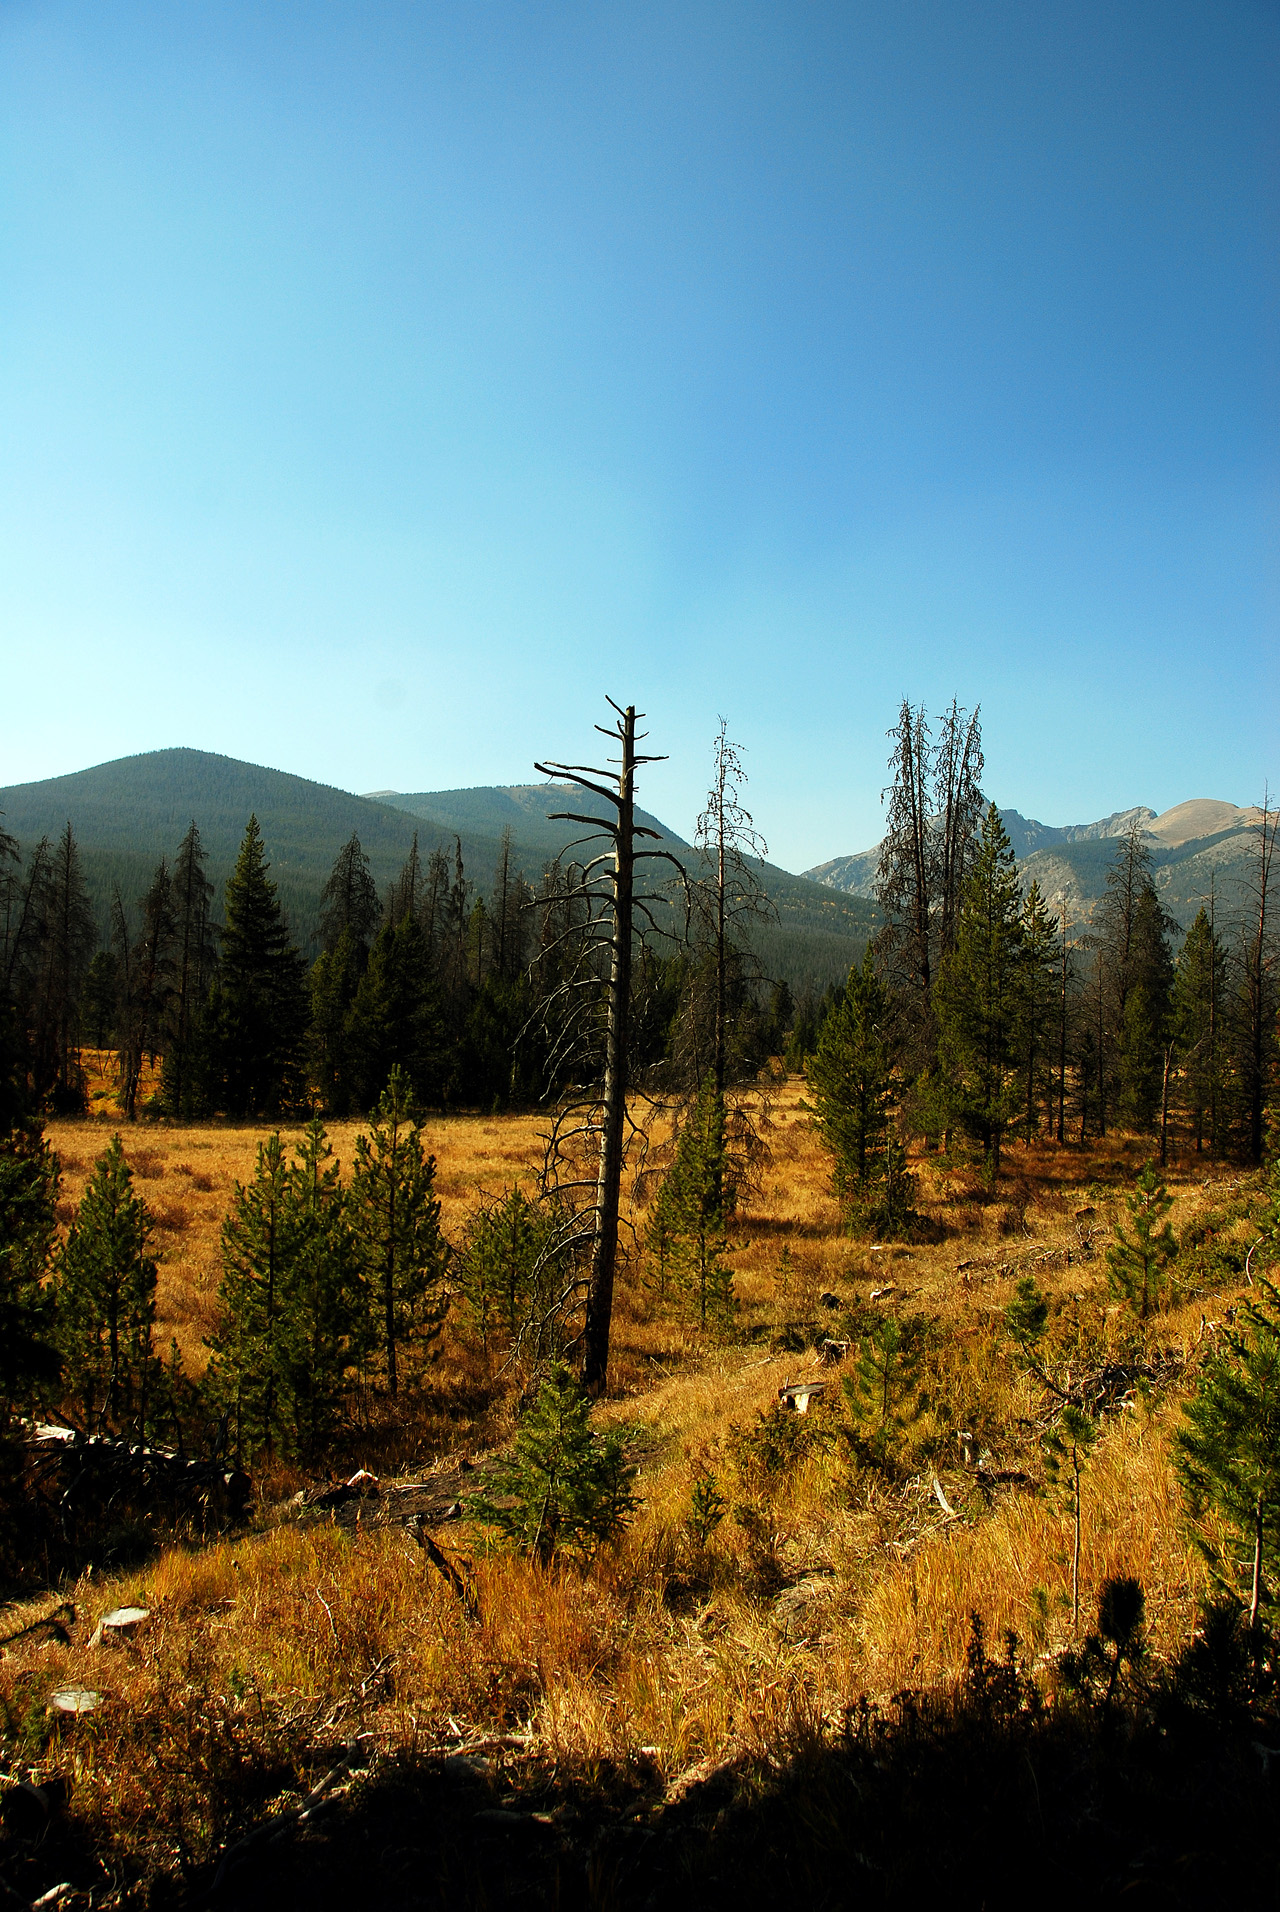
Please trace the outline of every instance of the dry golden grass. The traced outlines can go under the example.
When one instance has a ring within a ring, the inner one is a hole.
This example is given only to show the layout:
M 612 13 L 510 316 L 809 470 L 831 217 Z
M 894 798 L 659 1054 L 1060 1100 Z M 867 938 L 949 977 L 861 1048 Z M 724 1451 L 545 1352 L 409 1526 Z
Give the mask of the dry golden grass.
M 239 1808 L 227 1781 L 219 1808 L 175 1787 L 154 1802 L 137 1722 L 169 1720 L 168 1769 L 223 1768 L 195 1742 L 213 1719 L 230 1746 L 252 1743 L 281 1786 L 299 1783 L 306 1747 L 359 1729 L 383 1747 L 419 1747 L 460 1735 L 523 1733 L 549 1759 L 583 1765 L 647 1754 L 669 1779 L 736 1751 L 765 1748 L 796 1718 L 839 1717 L 858 1697 L 953 1679 L 962 1667 L 972 1611 L 993 1640 L 1012 1628 L 1028 1658 L 1045 1660 L 1070 1639 L 1071 1507 L 1046 1476 L 1036 1423 L 1044 1407 L 1039 1388 L 1018 1372 L 998 1325 L 1020 1273 L 1032 1270 L 1051 1300 L 1056 1356 L 1083 1369 L 1134 1346 L 1134 1329 L 1108 1293 L 1102 1247 L 1146 1148 L 1120 1141 L 1082 1152 L 1043 1145 L 1012 1151 L 998 1198 L 986 1200 L 973 1168 L 927 1159 L 914 1162 L 936 1241 L 906 1246 L 853 1241 L 842 1231 L 822 1155 L 794 1082 L 772 1099 L 761 1183 L 735 1220 L 731 1257 L 740 1306 L 734 1343 L 719 1346 L 657 1309 L 632 1268 L 619 1291 L 613 1395 L 598 1414 L 630 1431 L 640 1460 L 638 1514 L 622 1541 L 588 1568 L 547 1571 L 490 1549 L 482 1534 L 454 1525 L 439 1537 L 473 1561 L 480 1617 L 472 1622 L 402 1529 L 285 1523 L 201 1548 L 172 1548 L 140 1572 L 80 1582 L 72 1647 L 17 1644 L 0 1660 L 0 1695 L 27 1729 L 31 1767 L 71 1775 L 84 1810 L 122 1838 L 215 1847 Z M 1177 1390 L 1111 1416 L 1084 1474 L 1081 1613 L 1087 1624 L 1107 1576 L 1133 1573 L 1146 1588 L 1152 1643 L 1170 1654 L 1186 1641 L 1203 1585 L 1169 1463 Z M 779 1327 L 890 1306 L 933 1319 L 926 1375 L 933 1402 L 896 1477 L 858 1467 L 839 1429 L 840 1367 L 821 1370 L 829 1390 L 788 1465 L 771 1469 L 750 1437 L 786 1383 L 819 1373 L 817 1354 L 778 1350 Z M 140 1125 L 123 1139 L 160 1229 L 162 1325 L 197 1369 L 216 1306 L 219 1225 L 236 1180 L 248 1176 L 263 1129 Z M 534 1172 L 540 1152 L 535 1118 L 429 1120 L 447 1231 L 457 1234 L 476 1200 Z M 1146 1343 L 1189 1357 L 1234 1299 L 1231 1287 L 1187 1296 L 1151 1323 Z M 1168 1171 L 1177 1230 L 1241 1193 L 1240 1178 L 1186 1157 Z M 111 1125 L 94 1120 L 49 1125 L 73 1202 Z M 135 1602 L 153 1610 L 135 1645 L 112 1652 L 86 1644 L 102 1609 Z M 70 1681 L 103 1689 L 109 1703 L 73 1728 L 47 1729 L 45 1696 Z M 705 1547 L 688 1522 L 693 1481 L 713 1473 L 729 1510 Z M 955 1438 L 959 1428 L 1031 1485 L 981 1489 Z M 784 1619 L 777 1591 L 800 1582 L 813 1594 L 799 1624 Z M 334 1149 L 349 1164 L 358 1124 L 333 1124 Z

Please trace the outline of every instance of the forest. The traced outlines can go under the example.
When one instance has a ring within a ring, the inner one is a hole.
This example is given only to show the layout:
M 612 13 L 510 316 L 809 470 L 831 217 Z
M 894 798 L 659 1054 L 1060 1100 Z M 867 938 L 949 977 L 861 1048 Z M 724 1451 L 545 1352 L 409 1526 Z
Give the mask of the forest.
M 874 935 L 839 985 L 799 992 L 766 971 L 771 904 L 741 755 L 721 723 L 694 845 L 680 856 L 637 817 L 638 713 L 612 705 L 610 768 L 546 764 L 585 840 L 527 882 L 505 841 L 483 895 L 456 855 L 417 848 L 381 894 L 355 834 L 324 882 L 314 958 L 295 946 L 255 816 L 219 899 L 194 821 L 138 897 L 115 895 L 103 945 L 70 824 L 56 842 L 1 839 L 0 1570 L 5 1582 L 0 1878 L 26 1904 L 59 1886 L 93 1904 L 264 1903 L 301 1879 L 320 1905 L 357 1898 L 371 1839 L 389 1904 L 765 1902 L 788 1882 L 824 1903 L 895 1903 L 948 1886 L 963 1903 L 1003 1903 L 1035 1867 L 1056 1869 L 1064 1900 L 1144 1888 L 1180 1905 L 1266 1889 L 1280 1863 L 1272 1770 L 1280 1583 L 1280 1065 L 1273 868 L 1278 817 L 1263 804 L 1247 880 L 1207 899 L 1184 935 L 1162 906 L 1140 826 L 1109 844 L 1104 896 L 1083 924 L 1024 882 L 985 778 L 979 715 L 903 704 L 891 733 Z

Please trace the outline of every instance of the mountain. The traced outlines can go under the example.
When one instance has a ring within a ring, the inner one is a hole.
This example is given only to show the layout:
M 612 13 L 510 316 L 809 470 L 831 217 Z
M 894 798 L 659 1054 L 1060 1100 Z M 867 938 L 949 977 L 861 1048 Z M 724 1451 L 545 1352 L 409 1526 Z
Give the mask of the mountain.
M 1116 841 L 1137 821 L 1151 849 L 1153 878 L 1166 910 L 1184 930 L 1214 886 L 1224 922 L 1240 904 L 1242 884 L 1247 881 L 1259 811 L 1212 799 L 1191 799 L 1159 814 L 1146 806 L 1135 806 L 1091 823 L 1049 826 L 1009 808 L 1000 812 L 1026 886 L 1035 878 L 1054 910 L 1067 909 L 1072 924 L 1086 924 L 1105 888 L 1106 871 L 1115 853 Z M 880 845 L 869 850 L 829 860 L 805 873 L 815 881 L 867 899 L 873 897 Z
M 320 893 L 338 850 L 357 831 L 380 889 L 388 885 L 406 858 L 416 832 L 423 857 L 439 846 L 451 856 L 459 846 L 467 875 L 482 896 L 489 892 L 505 827 L 511 830 L 516 866 L 535 881 L 546 863 L 584 833 L 579 825 L 551 822 L 548 812 L 563 808 L 599 813 L 602 801 L 556 785 L 523 785 L 422 793 L 379 792 L 366 797 L 269 768 L 202 751 L 178 748 L 145 753 L 42 781 L 0 788 L 0 817 L 27 853 L 43 835 L 55 839 L 69 820 L 77 837 L 101 931 L 105 937 L 114 885 L 131 906 L 142 894 L 161 855 L 172 857 L 192 818 L 198 822 L 219 901 L 251 812 L 259 817 L 271 870 L 295 935 L 307 950 L 314 951 Z M 760 931 L 755 940 L 767 973 L 788 979 L 793 988 L 828 985 L 859 958 L 875 916 L 870 904 L 768 866 L 761 866 L 762 878 L 778 909 L 779 922 Z M 656 818 L 638 811 L 639 820 L 676 854 L 690 853 L 682 839 Z

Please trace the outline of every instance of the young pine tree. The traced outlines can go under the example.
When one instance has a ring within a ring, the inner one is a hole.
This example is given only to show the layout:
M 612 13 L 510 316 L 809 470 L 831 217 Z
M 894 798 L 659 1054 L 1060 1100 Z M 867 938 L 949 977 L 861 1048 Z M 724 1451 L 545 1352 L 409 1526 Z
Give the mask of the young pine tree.
M 833 1183 L 843 1206 L 854 1211 L 863 1203 L 878 1180 L 893 1081 L 892 1056 L 888 1037 L 889 1005 L 868 948 L 861 966 L 851 968 L 843 995 L 824 1022 L 815 1049 L 806 1066 L 806 1078 L 813 1100 L 814 1117 L 824 1144 L 834 1158 Z
M 117 1134 L 95 1164 L 61 1255 L 56 1291 L 58 1338 L 66 1381 L 87 1420 L 144 1433 L 156 1409 L 161 1370 L 153 1349 L 157 1264 L 148 1251 L 154 1223 L 146 1204 L 134 1193 L 131 1172 Z
M 270 1456 L 290 1446 L 287 1394 L 281 1380 L 286 1341 L 283 1331 L 296 1246 L 296 1210 L 291 1198 L 289 1169 L 280 1135 L 276 1132 L 259 1145 L 254 1175 L 246 1185 L 238 1182 L 220 1235 L 223 1271 L 219 1294 L 223 1324 L 213 1339 L 205 1386 L 215 1405 L 231 1415 L 237 1455 L 247 1459 L 264 1449 Z
M 492 1347 L 510 1347 L 527 1327 L 534 1327 L 528 1350 L 535 1360 L 550 1352 L 544 1344 L 556 1314 L 554 1303 L 565 1283 L 566 1263 L 564 1218 L 551 1204 L 529 1199 L 517 1183 L 506 1195 L 482 1207 L 472 1219 L 456 1261 L 454 1280 L 463 1297 L 466 1310 L 486 1352 Z M 547 1326 L 537 1332 L 545 1314 Z
M 397 1393 L 410 1351 L 424 1345 L 439 1332 L 448 1302 L 443 1289 L 449 1253 L 440 1229 L 440 1203 L 435 1194 L 435 1161 L 424 1152 L 422 1133 L 413 1112 L 408 1078 L 397 1066 L 377 1104 L 367 1135 L 359 1137 L 350 1188 L 351 1213 L 361 1264 L 376 1319 L 385 1383 L 390 1394 Z
M 305 1130 L 289 1175 L 287 1199 L 290 1210 L 283 1318 L 278 1339 L 280 1389 L 289 1447 L 305 1459 L 321 1454 L 339 1430 L 352 1378 L 369 1345 L 369 1299 L 358 1264 L 355 1239 L 339 1168 L 321 1121 L 315 1117 Z
M 724 1262 L 727 1220 L 734 1206 L 735 1190 L 727 1152 L 725 1101 L 710 1073 L 705 1079 L 678 1135 L 674 1159 L 658 1195 L 652 1227 L 662 1226 L 670 1278 L 683 1293 L 700 1329 L 723 1328 L 733 1318 L 733 1275 Z
M 861 1342 L 854 1371 L 843 1378 L 842 1389 L 851 1425 L 850 1439 L 857 1453 L 876 1467 L 890 1468 L 918 1415 L 918 1376 L 923 1353 L 923 1321 L 917 1316 L 902 1321 L 888 1313 Z
M 1263 1278 L 1219 1347 L 1206 1361 L 1176 1437 L 1176 1463 L 1189 1511 L 1200 1528 L 1200 1543 L 1220 1583 L 1235 1596 L 1248 1602 L 1250 1621 L 1256 1623 L 1263 1605 L 1272 1602 L 1280 1563 L 1280 1291 Z
M 1157 1308 L 1167 1285 L 1170 1267 L 1177 1253 L 1177 1244 L 1167 1217 L 1172 1201 L 1158 1177 L 1154 1163 L 1148 1162 L 1140 1174 L 1133 1192 L 1124 1199 L 1133 1227 L 1131 1236 L 1118 1222 L 1113 1245 L 1107 1251 L 1108 1275 L 1113 1290 L 1142 1322 Z
M 340 1429 L 345 1399 L 366 1345 L 368 1310 L 338 1168 L 321 1122 L 314 1118 L 304 1133 L 295 1161 L 289 1164 L 278 1132 L 260 1145 L 253 1181 L 238 1185 L 222 1233 L 223 1278 L 220 1291 L 223 1326 L 213 1341 L 206 1388 L 215 1405 L 231 1415 L 237 1453 L 250 1460 L 259 1451 L 284 1458 L 314 1459 Z
M 470 1516 L 497 1529 L 520 1549 L 546 1565 L 562 1547 L 586 1558 L 621 1532 L 635 1503 L 631 1485 L 635 1470 L 626 1463 L 621 1434 L 615 1430 L 602 1435 L 590 1428 L 590 1399 L 568 1368 L 559 1362 L 550 1371 L 517 1434 L 511 1457 L 497 1464 L 488 1492 L 469 1501 Z

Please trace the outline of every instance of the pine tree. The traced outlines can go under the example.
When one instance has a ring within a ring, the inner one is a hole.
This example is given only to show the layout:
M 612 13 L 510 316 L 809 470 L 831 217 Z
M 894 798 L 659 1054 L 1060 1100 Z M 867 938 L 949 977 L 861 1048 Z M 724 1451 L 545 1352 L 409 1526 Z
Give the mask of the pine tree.
M 1167 1217 L 1172 1201 L 1159 1179 L 1153 1162 L 1148 1162 L 1138 1177 L 1134 1191 L 1124 1199 L 1134 1233 L 1126 1234 L 1123 1223 L 1117 1223 L 1114 1242 L 1107 1252 L 1109 1279 L 1114 1293 L 1129 1306 L 1139 1320 L 1145 1321 L 1160 1303 L 1178 1247 Z
M 254 1175 L 248 1184 L 237 1183 L 220 1235 L 223 1272 L 219 1296 L 223 1324 L 212 1340 L 206 1388 L 215 1405 L 232 1413 L 237 1454 L 248 1459 L 262 1448 L 271 1454 L 289 1446 L 288 1404 L 281 1383 L 284 1321 L 296 1248 L 297 1206 L 291 1199 L 290 1171 L 278 1131 L 259 1144 Z
M 307 1459 L 322 1453 L 342 1424 L 344 1405 L 354 1373 L 368 1349 L 370 1315 L 367 1292 L 361 1275 L 346 1193 L 322 1122 L 314 1117 L 304 1133 L 289 1176 L 287 1199 L 290 1209 L 283 1317 L 277 1334 L 280 1392 L 289 1449 Z
M 136 941 L 130 936 L 118 885 L 113 894 L 112 925 L 119 981 L 119 1024 L 118 1079 L 121 1111 L 129 1121 L 135 1120 L 137 1099 L 146 1055 L 154 1058 L 162 1046 L 172 984 L 175 933 L 177 926 L 171 879 L 163 858 L 141 903 L 141 931 Z
M 153 1347 L 157 1276 L 155 1260 L 148 1251 L 154 1223 L 146 1204 L 133 1191 L 131 1172 L 118 1134 L 95 1163 L 61 1255 L 56 1294 L 58 1337 L 67 1382 L 88 1421 L 105 1419 L 112 1428 L 134 1427 L 143 1434 L 156 1408 L 160 1369 Z
M 1024 928 L 1017 870 L 1012 850 L 995 805 L 989 805 L 971 874 L 966 884 L 953 951 L 943 964 L 935 996 L 939 1030 L 939 1061 L 946 1093 L 960 1127 L 982 1142 L 987 1180 L 993 1187 L 999 1175 L 1002 1137 L 1017 1108 L 1017 1024 Z
M 919 1417 L 918 1381 L 923 1352 L 924 1323 L 919 1316 L 901 1320 L 889 1313 L 862 1339 L 853 1372 L 842 1379 L 842 1391 L 852 1427 L 850 1440 L 861 1457 L 879 1468 L 891 1465 L 912 1426 Z
M 61 1369 L 54 1336 L 53 1293 L 45 1281 L 54 1246 L 56 1229 L 55 1208 L 61 1179 L 59 1163 L 36 1122 L 25 1119 L 12 1107 L 0 1110 L 0 1423 L 51 1394 Z
M 590 1399 L 564 1363 L 554 1364 L 517 1433 L 511 1457 L 497 1463 L 487 1493 L 473 1497 L 466 1507 L 470 1517 L 497 1529 L 523 1551 L 546 1565 L 561 1548 L 586 1558 L 621 1533 L 635 1503 L 631 1484 L 635 1469 L 627 1464 L 620 1432 L 598 1433 L 590 1427 Z
M 834 1159 L 833 1183 L 840 1201 L 851 1210 L 864 1203 L 876 1183 L 888 1121 L 893 1079 L 888 1002 L 869 947 L 860 966 L 851 968 L 843 995 L 825 1020 L 806 1068 L 806 1080 L 813 1099 L 814 1117 L 824 1143 Z
M 378 923 L 379 909 L 376 886 L 371 874 L 367 855 L 363 852 L 358 833 L 354 832 L 340 852 L 321 893 L 320 904 L 320 928 L 323 951 L 333 952 L 344 935 L 349 934 L 361 965 L 367 954 Z
M 1040 1126 L 1040 1107 L 1047 1103 L 1052 1128 L 1051 1039 L 1059 995 L 1058 960 L 1058 921 L 1049 913 L 1037 881 L 1033 881 L 1022 907 L 1016 1014 L 1025 1139 L 1029 1142 Z
M 308 1009 L 301 958 L 290 939 L 268 871 L 258 819 L 251 816 L 225 897 L 225 922 L 221 938 L 221 974 L 215 990 L 214 1019 L 222 1097 L 228 1113 L 241 1116 L 270 1116 L 296 1099 L 299 1090 L 298 1071 Z
M 295 1160 L 289 1164 L 278 1132 L 260 1145 L 253 1181 L 238 1185 L 222 1232 L 221 1328 L 215 1339 L 205 1388 L 213 1404 L 233 1417 L 237 1453 L 248 1459 L 261 1450 L 281 1457 L 311 1459 L 324 1450 L 342 1424 L 344 1403 L 368 1344 L 369 1306 L 359 1267 L 346 1194 L 322 1122 L 314 1117 L 303 1134 Z
M 397 920 L 382 924 L 343 1027 L 342 1052 L 350 1105 L 364 1110 L 372 1107 L 395 1067 L 403 1072 L 412 1095 L 420 1102 L 443 1100 L 447 1062 L 439 992 L 433 976 L 427 939 L 418 918 L 407 911 Z
M 1143 1131 L 1153 1130 L 1162 1102 L 1163 1065 L 1169 1032 L 1173 964 L 1168 938 L 1172 922 L 1160 904 L 1152 883 L 1142 885 L 1135 910 L 1128 968 L 1128 984 L 1117 1033 L 1118 1117 L 1125 1124 Z
M 437 1335 L 448 1303 L 443 1288 L 449 1252 L 440 1229 L 440 1203 L 435 1194 L 435 1161 L 424 1152 L 422 1133 L 413 1114 L 408 1077 L 396 1067 L 376 1107 L 368 1134 L 358 1137 L 350 1191 L 351 1210 L 362 1267 L 377 1320 L 387 1391 L 397 1393 L 408 1354 Z
M 668 1267 L 674 1284 L 684 1292 L 700 1329 L 725 1326 L 733 1318 L 733 1274 L 725 1263 L 727 1220 L 735 1204 L 736 1192 L 727 1152 L 725 1099 L 708 1073 L 678 1133 L 674 1157 L 656 1203 L 663 1220 Z
M 1248 1601 L 1250 1621 L 1256 1624 L 1263 1606 L 1272 1602 L 1280 1559 L 1280 1291 L 1263 1278 L 1202 1368 L 1194 1397 L 1184 1405 L 1184 1421 L 1176 1436 L 1176 1463 L 1191 1517 L 1200 1524 L 1200 1542 L 1220 1582 L 1235 1596 Z
M 1188 932 L 1176 964 L 1172 1004 L 1173 1026 L 1177 1051 L 1181 1064 L 1182 1095 L 1194 1127 L 1196 1151 L 1200 1153 L 1206 1139 L 1211 1150 L 1219 1145 L 1223 1055 L 1222 1022 L 1226 985 L 1226 955 L 1211 916 L 1202 906 Z
M 172 895 L 175 914 L 173 980 L 162 1068 L 161 1096 L 165 1114 L 182 1117 L 195 1113 L 198 1100 L 194 1078 L 202 1073 L 196 1053 L 203 1036 L 202 1013 L 214 972 L 215 954 L 209 908 L 214 888 L 205 874 L 205 857 L 196 823 L 192 820 L 178 850 L 172 881 Z
M 43 879 L 36 903 L 40 913 L 34 1022 L 37 1077 L 42 1093 L 57 1113 L 80 1114 L 87 1108 L 86 1084 L 80 1057 L 80 1010 L 84 980 L 98 940 L 78 847 L 69 821 L 43 868 Z
M 548 1334 L 555 1332 L 555 1303 L 567 1277 L 566 1218 L 553 1204 L 529 1199 L 517 1183 L 502 1197 L 485 1204 L 472 1219 L 455 1265 L 454 1281 L 486 1353 L 492 1347 L 510 1347 L 525 1330 L 533 1329 L 528 1338 L 528 1353 L 535 1361 L 549 1355 Z

